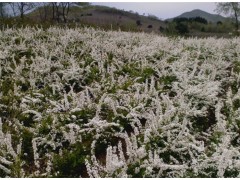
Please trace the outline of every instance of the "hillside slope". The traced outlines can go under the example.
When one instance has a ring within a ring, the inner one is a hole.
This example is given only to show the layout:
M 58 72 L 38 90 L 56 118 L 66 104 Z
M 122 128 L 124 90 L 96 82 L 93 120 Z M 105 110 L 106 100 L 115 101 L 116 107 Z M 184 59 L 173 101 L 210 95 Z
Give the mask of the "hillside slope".
M 164 22 L 156 18 L 143 16 L 136 13 L 126 11 L 108 7 L 104 6 L 95 6 L 89 5 L 91 6 L 81 7 L 75 6 L 70 8 L 69 14 L 68 17 L 68 22 L 72 22 L 94 26 L 106 28 L 110 28 L 117 29 L 121 28 L 123 30 L 131 30 L 149 32 L 160 32 L 159 30 L 160 26 L 164 28 L 166 26 Z M 39 12 L 44 10 L 40 8 L 38 8 L 27 16 L 35 20 L 40 20 Z M 52 16 L 52 11 L 50 7 L 48 10 L 47 20 L 51 20 Z M 137 25 L 137 21 L 139 21 L 141 25 Z
M 224 21 L 228 18 L 226 18 L 220 15 L 214 14 L 209 13 L 198 9 L 196 9 L 189 12 L 186 12 L 176 17 L 175 18 L 184 18 L 182 17 L 189 18 L 200 17 L 205 18 L 208 22 L 212 22 L 215 23 L 219 21 Z M 174 18 L 170 18 L 172 19 L 167 19 L 169 20 L 173 20 Z

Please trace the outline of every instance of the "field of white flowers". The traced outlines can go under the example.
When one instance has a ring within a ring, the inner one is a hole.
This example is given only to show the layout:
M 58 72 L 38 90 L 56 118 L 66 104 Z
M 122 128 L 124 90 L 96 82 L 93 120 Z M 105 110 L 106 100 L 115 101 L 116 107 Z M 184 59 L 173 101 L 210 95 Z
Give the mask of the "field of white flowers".
M 89 28 L 73 29 L 52 28 L 45 30 L 38 28 L 8 29 L 0 31 L 0 177 L 240 177 L 240 92 L 239 88 L 240 74 L 240 38 L 216 39 L 212 38 L 202 39 L 167 38 L 152 34 L 119 32 L 106 32 Z

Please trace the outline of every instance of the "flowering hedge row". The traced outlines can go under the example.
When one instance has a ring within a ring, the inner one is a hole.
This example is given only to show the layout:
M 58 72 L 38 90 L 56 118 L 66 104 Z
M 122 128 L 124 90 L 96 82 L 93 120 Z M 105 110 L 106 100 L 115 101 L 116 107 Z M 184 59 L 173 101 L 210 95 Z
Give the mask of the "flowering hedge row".
M 76 29 L 58 28 L 53 27 L 46 30 L 39 28 L 8 29 L 0 31 L 0 177 L 239 177 L 240 167 L 239 153 L 240 137 L 240 93 L 239 88 L 240 74 L 240 38 L 216 39 L 212 38 L 200 39 L 167 38 L 152 34 L 104 31 L 87 28 Z

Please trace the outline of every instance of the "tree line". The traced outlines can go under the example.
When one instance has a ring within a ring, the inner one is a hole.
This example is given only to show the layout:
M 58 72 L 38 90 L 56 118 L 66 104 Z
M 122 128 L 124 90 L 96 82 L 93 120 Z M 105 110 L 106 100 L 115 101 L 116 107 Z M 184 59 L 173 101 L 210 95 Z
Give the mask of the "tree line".
M 23 19 L 24 19 L 27 13 L 36 10 L 36 13 L 38 13 L 38 16 L 41 21 L 44 22 L 47 20 L 51 20 L 54 22 L 62 22 L 66 23 L 68 20 L 69 11 L 71 10 L 70 6 L 83 6 L 90 5 L 90 3 L 86 2 L 0 2 L 0 19 L 2 19 L 10 17 L 17 17 Z M 234 19 L 235 29 L 236 32 L 239 32 L 240 5 L 240 2 L 223 2 L 221 3 L 216 3 L 216 11 L 220 14 L 224 14 Z M 176 22 L 180 26 L 177 28 L 181 30 L 179 31 L 187 31 L 186 26 L 183 22 L 198 22 L 203 24 L 207 24 L 208 22 L 204 19 L 200 17 L 195 17 L 197 18 L 187 19 L 177 19 Z M 136 24 L 140 27 L 141 23 L 139 20 Z
M 186 22 L 196 22 L 204 24 L 208 24 L 208 22 L 205 18 L 199 17 L 189 18 L 182 17 L 178 18 L 174 18 L 173 21 L 177 23 Z
M 48 19 L 52 19 L 53 21 L 60 22 L 67 22 L 67 18 L 70 10 L 70 7 L 75 5 L 79 6 L 83 6 L 90 5 L 90 3 L 84 2 L 0 2 L 0 18 L 16 17 L 20 17 L 22 19 L 26 18 L 25 17 L 26 13 L 30 12 L 36 9 L 40 18 L 40 20 L 45 21 Z M 51 12 L 50 17 L 49 16 L 50 11 Z

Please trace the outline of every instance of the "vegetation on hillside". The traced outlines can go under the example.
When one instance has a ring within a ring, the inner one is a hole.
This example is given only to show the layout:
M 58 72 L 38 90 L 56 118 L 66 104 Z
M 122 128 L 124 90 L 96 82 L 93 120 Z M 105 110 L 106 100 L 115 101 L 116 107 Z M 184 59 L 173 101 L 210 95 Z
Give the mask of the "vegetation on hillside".
M 229 34 L 230 33 L 232 34 L 234 28 L 234 24 L 230 21 L 223 21 L 225 22 L 219 21 L 216 23 L 209 22 L 205 19 L 201 17 L 190 18 L 186 18 L 182 17 L 183 18 L 175 18 L 170 22 L 168 22 L 168 25 L 166 29 L 165 28 L 165 32 L 171 34 L 190 35 L 195 33 L 196 32 L 203 35 L 206 33 L 212 33 L 212 36 L 214 36 L 220 33 L 220 37 L 222 35 L 227 37 Z
M 34 4 L 34 8 L 23 16 L 18 13 L 15 14 L 17 15 L 8 19 L 6 15 L 2 20 L 2 25 L 14 26 L 16 27 L 27 24 L 33 26 L 40 25 L 44 27 L 48 27 L 52 25 L 83 26 L 89 26 L 98 28 L 102 28 L 106 30 L 117 30 L 121 29 L 123 31 L 139 31 L 161 33 L 159 29 L 161 27 L 165 27 L 164 22 L 159 20 L 158 18 L 152 15 L 146 16 L 139 15 L 139 14 L 132 11 L 126 11 L 108 7 L 104 6 L 95 6 L 88 3 L 56 3 L 31 3 L 32 7 Z M 11 5 L 16 9 L 11 11 L 16 11 L 19 4 L 11 3 Z M 26 6 L 30 5 L 29 3 L 25 3 Z M 137 24 L 138 20 L 142 23 Z
M 153 15 L 144 16 L 132 11 L 126 11 L 114 8 L 103 6 L 95 6 L 88 3 L 84 3 L 54 2 L 52 3 L 0 3 L 1 21 L 1 27 L 40 26 L 44 28 L 47 28 L 53 25 L 58 26 L 79 27 L 88 26 L 96 28 L 100 28 L 106 30 L 116 30 L 138 32 L 155 32 L 153 33 L 175 36 L 179 35 L 184 36 L 199 36 L 197 37 L 206 36 L 229 37 L 236 34 L 234 31 L 235 27 L 234 23 L 228 19 L 225 21 L 212 22 L 202 17 L 180 18 L 176 18 L 172 21 L 162 21 L 157 17 Z M 10 6 L 15 15 L 12 17 L 8 17 L 3 7 L 7 5 Z M 202 11 L 200 14 L 207 14 L 213 18 L 216 16 Z M 22 9 L 22 12 L 18 9 Z

